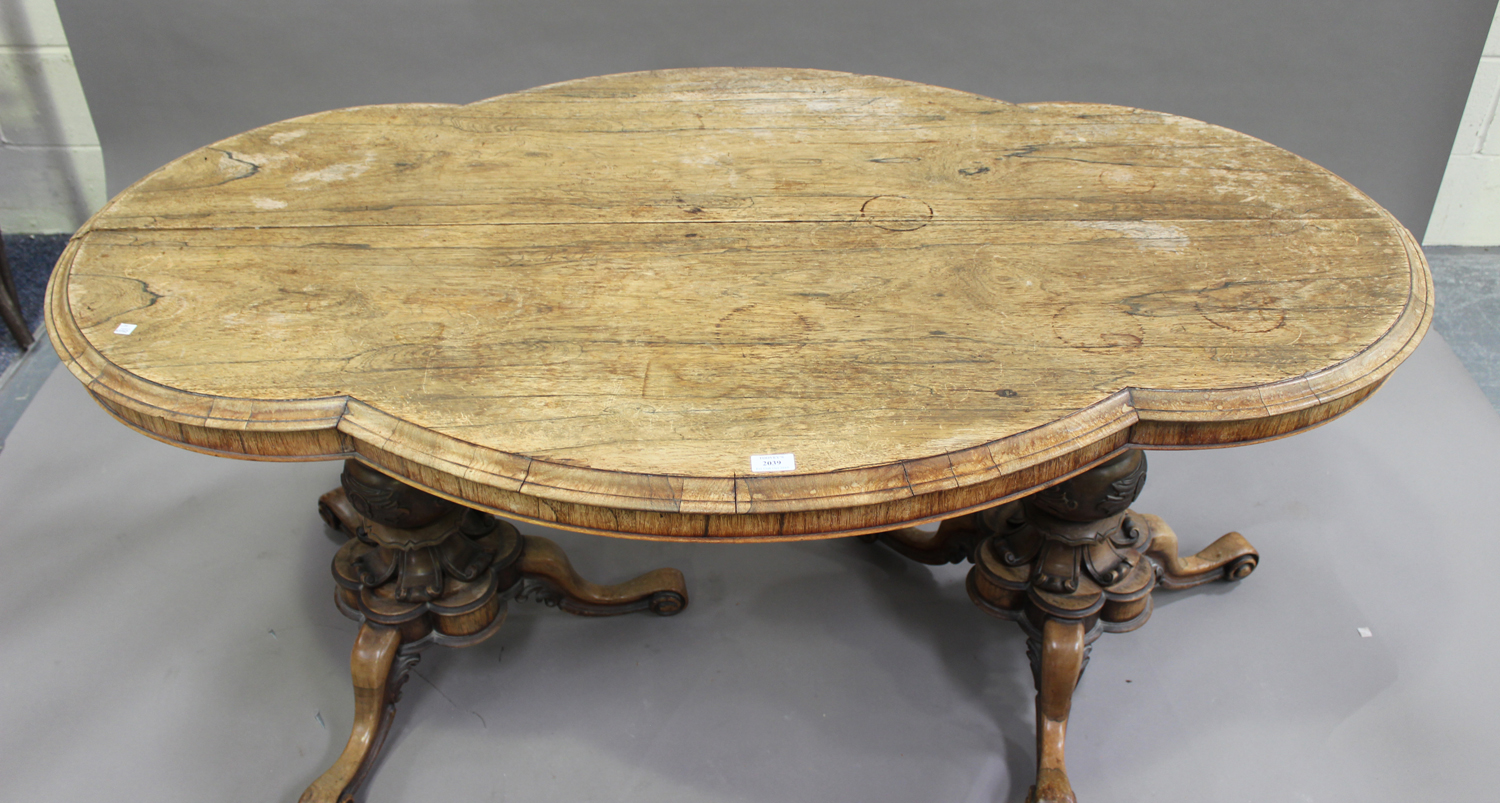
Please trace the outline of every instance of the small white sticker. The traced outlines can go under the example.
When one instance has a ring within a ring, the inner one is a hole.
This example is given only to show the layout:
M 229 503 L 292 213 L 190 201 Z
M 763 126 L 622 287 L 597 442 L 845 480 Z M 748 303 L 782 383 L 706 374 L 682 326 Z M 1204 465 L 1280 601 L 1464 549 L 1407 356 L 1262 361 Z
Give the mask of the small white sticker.
M 121 323 L 114 331 L 114 333 L 120 335 L 129 335 L 133 333 L 137 327 L 137 324 Z
M 1359 634 L 1362 638 L 1369 638 L 1373 636 L 1371 629 L 1367 627 L 1360 627 L 1357 629 Z
M 778 472 L 795 470 L 795 459 L 793 453 L 786 454 L 752 455 L 750 459 L 752 472 Z

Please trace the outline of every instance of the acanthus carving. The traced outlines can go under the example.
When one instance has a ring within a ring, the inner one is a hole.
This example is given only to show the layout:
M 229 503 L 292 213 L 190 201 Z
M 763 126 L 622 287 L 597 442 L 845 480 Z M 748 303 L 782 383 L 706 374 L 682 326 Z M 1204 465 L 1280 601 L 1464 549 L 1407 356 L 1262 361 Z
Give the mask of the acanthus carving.
M 1037 691 L 1038 778 L 1027 798 L 1028 803 L 1070 803 L 1075 800 L 1064 766 L 1063 747 L 1073 688 L 1088 662 L 1093 642 L 1102 632 L 1125 632 L 1142 626 L 1151 614 L 1151 593 L 1155 587 L 1182 588 L 1214 580 L 1239 580 L 1251 574 L 1259 556 L 1239 533 L 1228 533 L 1194 556 L 1179 557 L 1176 536 L 1160 518 L 1128 509 L 1142 489 L 1146 473 L 1145 454 L 1131 449 L 1083 473 L 1026 498 L 985 511 L 979 518 L 990 534 L 978 547 L 968 581 L 971 599 L 989 613 L 1018 622 L 1027 635 L 1027 650 Z
M 357 461 L 348 460 L 341 475 L 341 483 L 350 503 L 358 513 L 371 521 L 397 529 L 415 529 L 424 527 L 460 507 L 451 502 L 418 490 Z
M 486 536 L 494 532 L 501 522 L 478 511 L 466 511 L 456 516 L 450 515 L 439 522 L 445 526 L 428 528 L 436 531 L 435 543 L 417 543 L 392 537 L 381 524 L 372 524 L 359 527 L 354 534 L 365 548 L 355 547 L 351 550 L 350 560 L 361 584 L 371 588 L 395 580 L 394 598 L 404 602 L 427 602 L 442 596 L 449 580 L 474 581 L 496 561 L 497 547 Z
M 387 682 L 387 716 L 393 716 L 396 705 L 400 702 L 403 688 L 408 679 L 410 674 L 421 659 L 421 645 L 415 644 L 403 644 L 398 650 L 393 662 Z
M 513 526 L 480 511 L 464 508 L 414 488 L 352 460 L 345 463 L 342 488 L 323 496 L 319 511 L 353 536 L 339 551 L 334 560 L 334 576 L 341 590 L 339 600 L 342 608 L 354 618 L 389 625 L 415 623 L 423 631 L 435 625 L 449 636 L 481 638 L 489 633 L 503 606 L 494 599 L 499 593 L 515 587 L 519 578 L 513 567 L 522 549 L 522 538 Z
M 1059 518 L 1072 521 L 1092 521 L 1113 517 L 1125 511 L 1138 496 L 1144 485 L 1147 468 L 1144 452 L 1130 449 L 1113 459 L 1069 479 L 1038 492 L 1026 500 L 1031 506 L 1044 510 Z
M 1145 458 L 1140 452 L 1127 452 L 1113 460 L 1023 500 L 986 511 L 982 518 L 993 534 L 978 548 L 972 588 L 996 590 L 975 598 L 995 613 L 1015 619 L 1028 604 L 1041 614 L 1079 620 L 1101 614 L 1110 630 L 1134 629 L 1149 617 L 1149 592 L 1155 584 L 1155 568 L 1143 555 L 1150 532 L 1136 525 L 1125 506 L 1139 494 L 1145 475 Z M 1100 517 L 1092 513 L 1111 511 Z
M 351 660 L 356 692 L 356 721 L 348 744 L 338 761 L 303 793 L 303 803 L 347 802 L 370 771 L 392 720 L 404 686 L 425 645 L 472 646 L 498 632 L 510 597 L 518 594 L 577 615 L 605 616 L 645 610 L 665 616 L 680 612 L 688 602 L 682 573 L 674 569 L 658 569 L 617 585 L 597 585 L 578 575 L 559 546 L 545 538 L 521 535 L 513 525 L 480 511 L 449 503 L 351 460 L 345 463 L 342 487 L 321 496 L 318 510 L 328 524 L 350 536 L 335 556 L 333 564 L 339 610 L 362 624 Z
M 519 601 L 527 601 L 579 615 L 615 615 L 640 611 L 648 611 L 660 616 L 670 616 L 679 613 L 686 605 L 686 596 L 677 590 L 667 589 L 657 590 L 646 596 L 626 601 L 602 603 L 580 598 L 576 594 L 571 594 L 547 580 L 527 578 L 516 598 Z
M 1040 632 L 1031 627 L 1027 627 L 1026 653 L 1034 684 L 1039 687 L 1042 683 L 1043 668 L 1042 661 L 1043 646 Z M 1093 645 L 1102 631 L 1096 628 L 1088 632 L 1085 636 L 1085 643 L 1080 661 L 1079 676 L 1085 671 L 1091 657 Z

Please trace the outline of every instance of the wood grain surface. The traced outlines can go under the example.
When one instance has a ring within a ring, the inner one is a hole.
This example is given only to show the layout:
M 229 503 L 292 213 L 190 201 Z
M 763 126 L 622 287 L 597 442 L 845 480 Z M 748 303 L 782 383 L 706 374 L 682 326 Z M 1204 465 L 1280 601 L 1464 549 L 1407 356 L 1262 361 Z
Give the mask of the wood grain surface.
M 1419 247 L 1389 213 L 1330 172 L 1256 139 L 1199 121 L 1121 107 L 1057 103 L 1022 105 L 891 79 L 802 70 L 698 69 L 629 74 L 567 82 L 472 104 L 375 106 L 326 112 L 266 126 L 183 156 L 117 196 L 74 237 L 48 292 L 48 328 L 62 358 L 112 414 L 155 437 L 205 451 L 264 459 L 330 459 L 353 455 L 428 489 L 508 514 L 581 530 L 659 537 L 749 539 L 849 534 L 976 509 L 1056 480 L 1131 444 L 1162 448 L 1216 446 L 1279 437 L 1341 413 L 1366 396 L 1415 346 L 1431 320 L 1431 281 Z M 795 472 L 752 473 L 750 457 L 794 453 Z

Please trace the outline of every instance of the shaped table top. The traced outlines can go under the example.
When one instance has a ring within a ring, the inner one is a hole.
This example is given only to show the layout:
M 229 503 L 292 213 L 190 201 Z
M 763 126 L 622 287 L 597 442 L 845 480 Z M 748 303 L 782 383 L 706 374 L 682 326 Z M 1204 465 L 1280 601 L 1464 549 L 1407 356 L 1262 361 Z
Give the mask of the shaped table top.
M 699 68 L 576 80 L 466 105 L 389 105 L 330 111 L 266 126 L 185 155 L 123 191 L 81 229 L 60 261 L 48 294 L 48 325 L 60 356 L 109 412 L 152 436 L 200 450 L 266 459 L 360 458 L 417 485 L 501 512 L 575 529 L 662 537 L 789 538 L 868 531 L 978 508 L 1043 485 L 1128 445 L 1168 448 L 1229 444 L 1273 438 L 1321 422 L 1361 401 L 1416 345 L 1431 320 L 1431 280 L 1418 244 L 1385 210 L 1329 171 L 1260 140 L 1200 121 L 1121 107 L 1057 103 L 1020 105 L 893 79 L 801 70 Z M 793 455 L 792 471 L 753 471 L 756 455 Z

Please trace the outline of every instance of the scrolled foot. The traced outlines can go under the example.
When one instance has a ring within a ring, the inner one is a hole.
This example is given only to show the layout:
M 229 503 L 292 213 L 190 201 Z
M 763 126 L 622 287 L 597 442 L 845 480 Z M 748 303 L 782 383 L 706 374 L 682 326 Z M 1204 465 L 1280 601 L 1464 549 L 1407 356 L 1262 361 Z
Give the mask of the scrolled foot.
M 1146 528 L 1150 540 L 1146 553 L 1158 568 L 1159 586 L 1170 589 L 1188 588 L 1217 580 L 1232 582 L 1247 578 L 1258 567 L 1259 553 L 1239 532 L 1227 533 L 1193 556 L 1180 557 L 1177 536 L 1161 518 L 1153 515 L 1132 512 L 1128 514 L 1132 526 Z
M 1245 579 L 1258 567 L 1258 555 L 1243 555 L 1236 558 L 1225 567 L 1223 579 L 1227 582 Z M 1239 536 L 1238 532 L 1230 532 L 1228 536 Z
M 656 569 L 624 583 L 609 585 L 592 584 L 578 574 L 561 548 L 553 541 L 537 536 L 525 536 L 519 566 L 521 574 L 528 582 L 521 598 L 530 598 L 573 614 L 593 616 L 610 616 L 639 611 L 649 611 L 661 616 L 674 615 L 686 607 L 688 600 L 684 578 L 680 571 L 670 568 Z
M 659 591 L 652 594 L 649 603 L 649 608 L 652 613 L 661 616 L 671 616 L 681 612 L 687 606 L 686 598 L 681 594 L 675 591 Z

